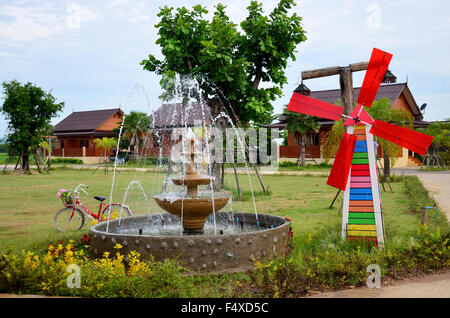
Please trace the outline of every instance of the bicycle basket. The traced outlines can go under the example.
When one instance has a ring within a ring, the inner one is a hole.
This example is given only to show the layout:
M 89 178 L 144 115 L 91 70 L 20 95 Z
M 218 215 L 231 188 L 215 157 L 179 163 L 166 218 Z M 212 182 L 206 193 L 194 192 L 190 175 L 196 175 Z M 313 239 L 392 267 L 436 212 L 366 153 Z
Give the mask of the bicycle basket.
M 75 204 L 74 203 L 73 197 L 71 192 L 65 192 L 61 193 L 61 198 L 62 202 L 65 207 L 71 207 Z

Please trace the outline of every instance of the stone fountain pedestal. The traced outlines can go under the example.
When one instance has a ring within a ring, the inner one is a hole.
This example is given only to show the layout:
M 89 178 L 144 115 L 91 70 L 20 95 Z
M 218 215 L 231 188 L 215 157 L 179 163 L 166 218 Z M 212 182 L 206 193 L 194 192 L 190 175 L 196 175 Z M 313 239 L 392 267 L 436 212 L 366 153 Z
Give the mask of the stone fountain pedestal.
M 198 186 L 203 185 L 210 185 L 213 177 L 199 175 L 195 167 L 195 163 L 194 138 L 188 138 L 190 150 L 186 155 L 190 157 L 190 161 L 183 176 L 171 178 L 175 185 L 186 187 L 186 195 L 178 194 L 167 194 L 163 193 L 154 196 L 155 201 L 161 208 L 170 213 L 176 215 L 182 219 L 183 230 L 185 234 L 202 234 L 205 222 L 210 214 L 217 212 L 227 204 L 230 198 L 230 194 L 226 192 L 207 192 L 199 195 Z

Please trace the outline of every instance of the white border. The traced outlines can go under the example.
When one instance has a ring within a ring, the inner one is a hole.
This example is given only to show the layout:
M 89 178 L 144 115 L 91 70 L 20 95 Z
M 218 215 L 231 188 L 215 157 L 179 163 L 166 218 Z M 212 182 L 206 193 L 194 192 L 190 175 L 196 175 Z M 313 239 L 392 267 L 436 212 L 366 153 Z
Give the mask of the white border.
M 373 136 L 370 132 L 370 127 L 366 125 L 365 127 L 366 133 L 366 140 L 367 144 L 368 158 L 370 173 L 372 193 L 374 210 L 375 220 L 377 232 L 377 237 L 379 247 L 384 247 L 384 237 L 383 224 L 380 199 L 379 186 L 375 158 L 374 145 Z

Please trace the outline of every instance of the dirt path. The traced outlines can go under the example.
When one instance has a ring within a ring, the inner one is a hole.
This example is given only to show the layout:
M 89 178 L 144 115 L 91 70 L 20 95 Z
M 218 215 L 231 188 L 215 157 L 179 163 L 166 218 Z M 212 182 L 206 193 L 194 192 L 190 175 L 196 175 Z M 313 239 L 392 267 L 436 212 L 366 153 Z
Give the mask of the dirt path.
M 342 290 L 333 292 L 327 292 L 321 293 L 311 296 L 311 298 L 450 298 L 450 270 L 446 270 L 446 271 L 439 273 L 420 277 L 394 281 L 390 286 L 381 286 L 381 288 L 373 288 L 363 287 L 359 288 Z
M 450 173 L 439 173 L 441 174 L 433 173 L 420 173 L 416 174 L 423 184 L 426 189 L 427 189 L 438 204 L 440 208 L 445 214 L 448 222 L 450 219 Z
M 395 168 L 391 170 L 396 174 L 415 175 L 420 179 L 424 186 L 430 193 L 440 207 L 440 212 L 445 214 L 448 222 L 450 222 L 450 171 L 444 171 L 430 172 L 422 171 L 415 167 L 406 167 L 402 168 Z

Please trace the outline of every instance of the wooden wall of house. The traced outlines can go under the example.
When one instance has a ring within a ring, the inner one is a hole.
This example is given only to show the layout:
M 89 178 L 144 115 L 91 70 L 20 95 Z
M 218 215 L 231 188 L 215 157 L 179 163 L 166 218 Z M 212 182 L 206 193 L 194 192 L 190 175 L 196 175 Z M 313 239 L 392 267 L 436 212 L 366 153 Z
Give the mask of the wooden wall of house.
M 159 157 L 161 153 L 162 157 L 169 157 L 170 155 L 170 150 L 172 146 L 171 133 L 172 132 L 168 132 L 168 133 L 163 134 L 161 138 L 161 144 L 158 146 L 155 145 L 155 139 L 157 138 L 154 133 L 150 135 L 145 149 L 142 153 L 146 156 L 153 157 Z M 161 146 L 162 148 L 162 155 L 161 152 Z
M 392 109 L 403 109 L 412 115 L 414 115 L 413 114 L 402 92 L 399 97 L 399 98 L 396 99 L 392 105 Z
M 116 112 L 116 113 L 104 122 L 98 127 L 97 126 L 96 130 L 101 131 L 111 131 L 116 128 L 120 127 L 120 124 L 122 116 L 119 112 Z
M 64 153 L 65 157 L 76 156 L 82 156 L 82 148 L 80 144 L 80 140 L 88 140 L 88 146 L 85 151 L 86 156 L 103 156 L 103 150 L 95 147 L 93 140 L 96 139 L 93 137 L 68 137 L 64 138 L 59 138 L 55 140 L 55 151 L 54 156 L 62 156 L 61 145 L 61 140 L 64 140 Z

